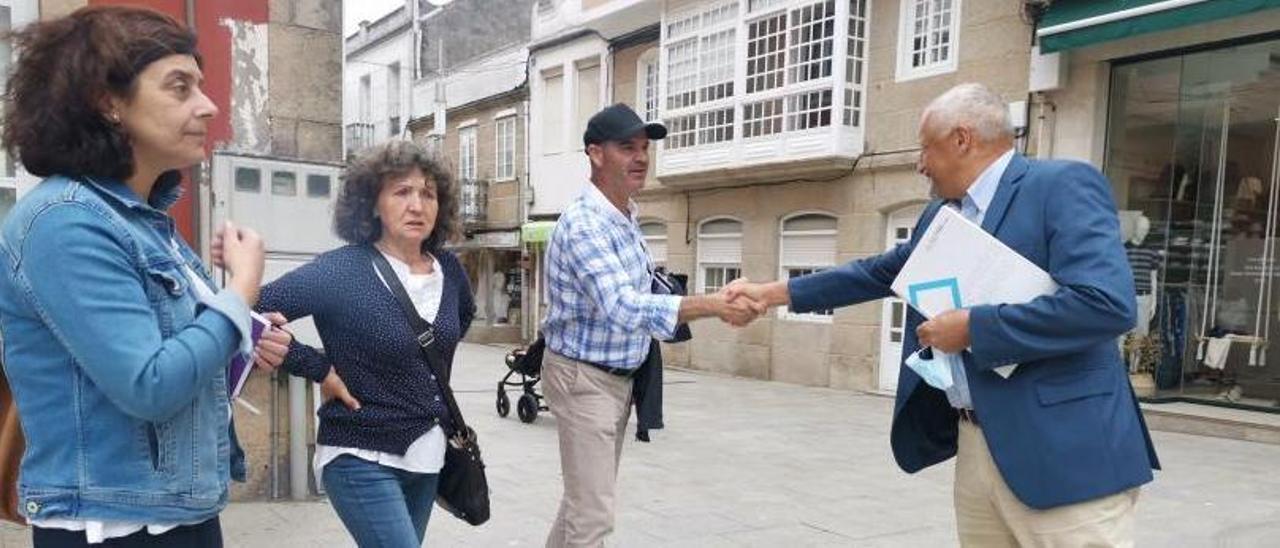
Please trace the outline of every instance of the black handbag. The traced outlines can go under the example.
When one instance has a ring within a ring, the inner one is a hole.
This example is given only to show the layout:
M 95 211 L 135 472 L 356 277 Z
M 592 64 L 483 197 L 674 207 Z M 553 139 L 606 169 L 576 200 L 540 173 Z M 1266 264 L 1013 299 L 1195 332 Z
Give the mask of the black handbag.
M 651 293 L 662 295 L 677 295 L 682 296 L 687 295 L 685 282 L 688 277 L 684 275 L 668 273 L 664 268 L 658 267 L 652 271 Z M 673 343 L 686 342 L 692 338 L 691 329 L 687 323 L 678 324 L 672 338 L 663 342 Z
M 377 269 L 399 303 L 416 337 L 420 351 L 434 374 L 452 420 L 445 451 L 445 462 L 439 474 L 436 502 L 440 507 L 471 525 L 481 525 L 490 518 L 490 502 L 485 467 L 474 430 L 466 425 L 449 383 L 449 370 L 445 365 L 435 341 L 433 326 L 419 315 L 395 273 L 381 252 L 372 246 L 367 247 Z

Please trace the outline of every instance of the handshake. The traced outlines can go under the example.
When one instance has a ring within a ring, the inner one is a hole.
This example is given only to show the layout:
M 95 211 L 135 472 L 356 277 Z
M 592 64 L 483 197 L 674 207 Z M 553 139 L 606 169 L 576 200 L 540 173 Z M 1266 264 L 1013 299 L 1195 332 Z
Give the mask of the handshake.
M 743 327 L 766 313 L 770 307 L 786 304 L 785 293 L 785 282 L 753 283 L 742 277 L 731 282 L 716 293 L 703 296 L 712 302 L 712 314 L 726 323 L 736 327 Z

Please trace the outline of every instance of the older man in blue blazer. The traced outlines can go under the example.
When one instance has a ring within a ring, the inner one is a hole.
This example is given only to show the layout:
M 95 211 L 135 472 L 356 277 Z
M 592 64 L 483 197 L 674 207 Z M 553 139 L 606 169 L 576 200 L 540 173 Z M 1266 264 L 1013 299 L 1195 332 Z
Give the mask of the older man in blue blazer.
M 1027 303 L 977 306 L 942 314 L 927 322 L 915 311 L 908 313 L 904 358 L 925 347 L 962 356 L 949 362 L 921 365 L 948 367 L 953 382 L 942 390 L 929 385 L 910 367 L 901 368 L 890 440 L 900 468 L 911 473 L 956 456 L 954 502 L 960 542 L 965 546 L 1131 546 L 1137 489 L 1160 467 L 1115 341 L 1135 324 L 1135 289 L 1123 247 L 1115 206 L 1106 180 L 1095 168 L 1080 162 L 1031 160 L 1015 153 L 1007 108 L 999 96 L 980 84 L 961 84 L 933 100 L 921 117 L 919 171 L 930 179 L 935 197 L 919 219 L 912 239 L 883 254 L 807 276 L 764 284 L 736 283 L 733 294 L 797 311 L 828 309 L 892 296 L 890 285 L 940 207 L 952 207 L 1050 274 L 1061 288 Z M 1019 363 L 1009 379 L 996 374 L 994 368 Z

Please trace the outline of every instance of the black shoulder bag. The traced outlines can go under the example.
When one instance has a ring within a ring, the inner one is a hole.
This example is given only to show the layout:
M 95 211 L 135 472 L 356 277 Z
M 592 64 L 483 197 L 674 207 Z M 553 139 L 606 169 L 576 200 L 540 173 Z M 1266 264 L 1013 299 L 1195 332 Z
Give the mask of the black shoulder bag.
M 422 355 L 434 373 L 452 420 L 452 431 L 448 431 L 444 465 L 439 474 L 436 502 L 443 509 L 472 525 L 481 525 L 490 518 L 489 491 L 483 463 L 475 432 L 466 425 L 449 383 L 449 373 L 436 348 L 433 326 L 419 315 L 402 285 L 384 256 L 375 247 L 367 246 L 376 267 L 400 305 L 416 338 Z

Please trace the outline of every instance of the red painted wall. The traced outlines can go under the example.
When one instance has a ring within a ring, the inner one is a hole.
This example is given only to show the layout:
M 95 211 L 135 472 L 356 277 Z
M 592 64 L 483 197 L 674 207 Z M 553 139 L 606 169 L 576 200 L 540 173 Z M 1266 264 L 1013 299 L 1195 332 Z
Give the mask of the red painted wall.
M 198 48 L 201 54 L 205 79 L 204 91 L 220 109 L 220 115 L 208 126 L 209 136 L 206 142 L 206 153 L 210 154 L 221 144 L 231 142 L 234 138 L 230 121 L 232 78 L 232 47 L 230 30 L 221 23 L 224 19 L 266 24 L 269 11 L 268 0 L 194 0 L 196 34 L 198 38 Z M 197 193 L 188 175 L 183 182 L 184 193 L 182 198 L 170 211 L 179 230 L 188 242 L 196 243 L 196 229 Z M 124 5 L 148 7 L 167 14 L 185 26 L 187 22 L 186 0 L 89 0 L 89 5 Z

